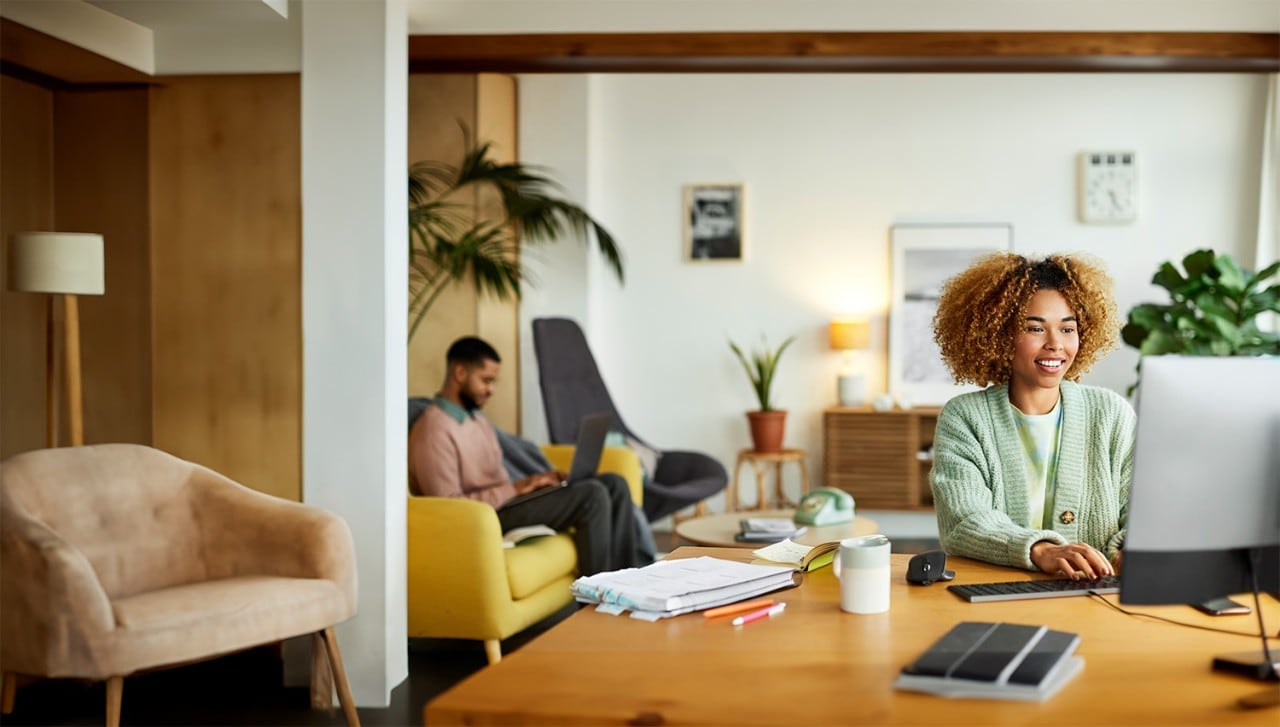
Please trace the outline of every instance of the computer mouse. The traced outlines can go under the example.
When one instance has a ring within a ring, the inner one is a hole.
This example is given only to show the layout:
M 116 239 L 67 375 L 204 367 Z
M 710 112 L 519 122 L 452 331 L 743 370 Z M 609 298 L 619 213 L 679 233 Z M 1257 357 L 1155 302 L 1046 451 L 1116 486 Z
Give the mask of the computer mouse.
M 946 570 L 946 553 L 942 550 L 932 550 L 915 555 L 910 559 L 906 575 L 906 579 L 909 583 L 917 585 L 930 585 L 935 582 L 952 580 L 955 576 L 954 571 Z

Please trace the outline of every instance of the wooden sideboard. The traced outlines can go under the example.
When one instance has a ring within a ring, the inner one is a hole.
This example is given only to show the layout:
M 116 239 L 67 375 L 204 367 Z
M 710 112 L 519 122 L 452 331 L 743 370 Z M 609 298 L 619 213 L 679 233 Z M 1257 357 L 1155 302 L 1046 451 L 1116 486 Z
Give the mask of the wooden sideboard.
M 844 490 L 854 495 L 856 507 L 874 509 L 928 509 L 932 507 L 932 497 L 928 481 L 935 427 L 940 409 L 926 407 L 877 411 L 867 407 L 831 407 L 824 411 L 823 485 Z

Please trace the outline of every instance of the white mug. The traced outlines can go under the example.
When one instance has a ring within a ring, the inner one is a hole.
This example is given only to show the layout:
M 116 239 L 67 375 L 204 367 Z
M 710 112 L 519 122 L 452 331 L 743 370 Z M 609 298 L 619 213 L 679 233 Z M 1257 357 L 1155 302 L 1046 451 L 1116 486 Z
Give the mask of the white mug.
M 845 539 L 841 541 L 833 568 L 840 583 L 840 606 L 843 611 L 858 614 L 873 614 L 888 611 L 890 600 L 890 541 L 886 536 L 878 534 Z

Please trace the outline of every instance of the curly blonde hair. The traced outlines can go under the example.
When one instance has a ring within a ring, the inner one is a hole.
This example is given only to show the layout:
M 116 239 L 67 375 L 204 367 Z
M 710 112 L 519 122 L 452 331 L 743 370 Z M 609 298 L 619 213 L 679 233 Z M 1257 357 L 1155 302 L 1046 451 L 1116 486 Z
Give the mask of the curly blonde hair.
M 944 283 L 933 322 L 934 334 L 943 358 L 957 382 L 984 386 L 1004 383 L 1010 380 L 1014 347 L 1030 298 L 1041 289 L 1059 290 L 1076 316 L 1079 335 L 1079 350 L 1064 378 L 1075 381 L 1117 343 L 1121 323 L 1113 292 L 1113 281 L 1098 260 L 1082 255 L 1052 255 L 1036 260 L 1012 253 L 996 253 L 984 257 Z

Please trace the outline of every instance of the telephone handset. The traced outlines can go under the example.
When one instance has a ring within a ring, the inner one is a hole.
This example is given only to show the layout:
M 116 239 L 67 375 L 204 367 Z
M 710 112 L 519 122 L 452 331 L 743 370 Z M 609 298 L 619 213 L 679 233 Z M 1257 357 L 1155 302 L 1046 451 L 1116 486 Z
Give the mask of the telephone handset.
M 854 518 L 854 499 L 850 494 L 842 490 L 826 487 L 820 487 L 804 495 L 799 502 L 794 518 L 795 523 L 820 526 L 851 522 Z

